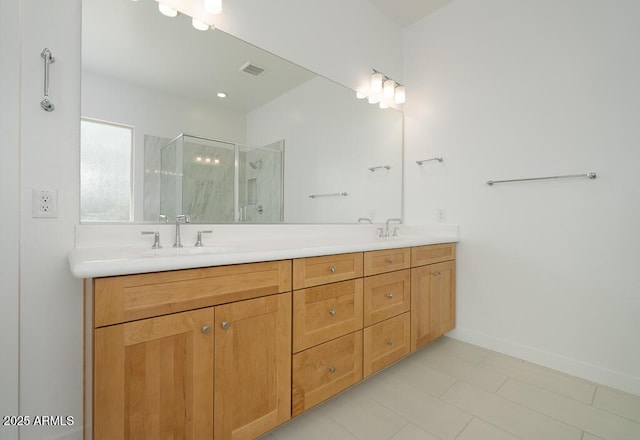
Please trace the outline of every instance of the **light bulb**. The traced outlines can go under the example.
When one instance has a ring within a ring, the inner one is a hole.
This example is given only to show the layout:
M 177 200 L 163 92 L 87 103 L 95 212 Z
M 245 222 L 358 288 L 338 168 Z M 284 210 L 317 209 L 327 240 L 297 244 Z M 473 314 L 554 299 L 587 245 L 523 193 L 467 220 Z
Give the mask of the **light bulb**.
M 356 95 L 357 99 L 363 99 L 367 97 L 366 92 L 356 91 Z
M 381 100 L 379 103 L 379 108 L 381 109 L 385 109 L 389 108 L 389 105 L 387 101 L 385 100 Z
M 394 92 L 395 86 L 396 84 L 394 80 L 388 79 L 384 81 L 383 92 L 383 97 L 386 98 L 391 98 L 394 96 Z
M 222 12 L 222 0 L 204 0 L 204 7 L 206 11 L 212 14 L 218 14 Z
M 382 91 L 383 87 L 383 78 L 384 78 L 382 74 L 375 72 L 371 77 L 371 88 L 374 93 Z
M 368 103 L 373 104 L 380 102 L 380 95 L 375 93 L 373 93 L 369 95 L 367 99 L 368 99 Z
M 160 3 L 158 3 L 158 8 L 160 12 L 164 15 L 168 17 L 176 17 L 178 13 L 178 11 L 164 4 Z
M 201 21 L 194 18 L 192 18 L 192 26 L 196 29 L 201 31 L 205 31 L 209 29 L 210 27 L 209 25 Z
M 402 104 L 406 102 L 405 88 L 404 86 L 398 85 L 395 89 L 395 93 L 394 100 L 396 104 Z
M 217 97 L 222 98 L 226 98 L 227 96 L 228 95 L 224 92 L 218 92 L 217 95 Z

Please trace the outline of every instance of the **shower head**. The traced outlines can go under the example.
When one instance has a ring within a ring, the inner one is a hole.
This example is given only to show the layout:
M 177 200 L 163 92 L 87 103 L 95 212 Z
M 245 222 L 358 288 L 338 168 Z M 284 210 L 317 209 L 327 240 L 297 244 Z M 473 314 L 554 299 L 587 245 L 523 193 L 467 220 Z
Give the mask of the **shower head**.
M 258 160 L 253 162 L 249 162 L 250 167 L 253 169 L 258 169 L 260 168 L 262 164 L 262 160 L 260 159 Z

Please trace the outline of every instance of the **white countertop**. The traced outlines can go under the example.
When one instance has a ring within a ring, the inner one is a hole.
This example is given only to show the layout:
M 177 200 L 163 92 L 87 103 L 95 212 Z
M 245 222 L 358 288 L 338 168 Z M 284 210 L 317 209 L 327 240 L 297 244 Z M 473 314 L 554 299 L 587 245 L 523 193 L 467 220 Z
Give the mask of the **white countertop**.
M 402 225 L 398 237 L 379 239 L 376 235 L 376 225 L 182 225 L 183 248 L 171 248 L 174 234 L 172 225 L 134 225 L 130 226 L 80 225 L 76 228 L 76 247 L 67 255 L 72 274 L 79 278 L 88 278 L 143 273 L 296 258 L 416 246 L 459 241 L 458 226 L 437 224 L 416 226 Z M 160 230 L 162 236 L 173 238 L 168 242 L 160 240 L 163 248 L 158 250 L 151 249 L 152 237 L 139 238 L 141 230 Z M 198 230 L 212 230 L 213 234 L 203 235 L 204 246 L 197 248 L 192 245 Z

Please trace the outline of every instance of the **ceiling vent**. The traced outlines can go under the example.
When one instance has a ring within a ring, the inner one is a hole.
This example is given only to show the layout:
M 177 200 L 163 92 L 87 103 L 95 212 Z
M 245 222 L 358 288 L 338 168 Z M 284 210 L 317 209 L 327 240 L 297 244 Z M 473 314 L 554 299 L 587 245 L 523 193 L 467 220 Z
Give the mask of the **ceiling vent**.
M 246 62 L 241 68 L 240 66 L 240 70 L 247 73 L 252 75 L 257 76 L 263 73 L 265 69 L 264 69 L 253 64 L 249 62 Z

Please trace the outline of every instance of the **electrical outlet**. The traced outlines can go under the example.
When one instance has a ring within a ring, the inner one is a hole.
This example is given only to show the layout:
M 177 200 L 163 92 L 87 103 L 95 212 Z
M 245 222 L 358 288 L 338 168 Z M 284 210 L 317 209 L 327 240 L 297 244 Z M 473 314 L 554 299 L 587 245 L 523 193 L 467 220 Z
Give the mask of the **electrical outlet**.
M 442 208 L 436 210 L 436 218 L 437 222 L 441 223 L 445 223 L 446 221 L 446 210 Z
M 58 195 L 57 190 L 33 190 L 32 191 L 32 218 L 58 218 Z

